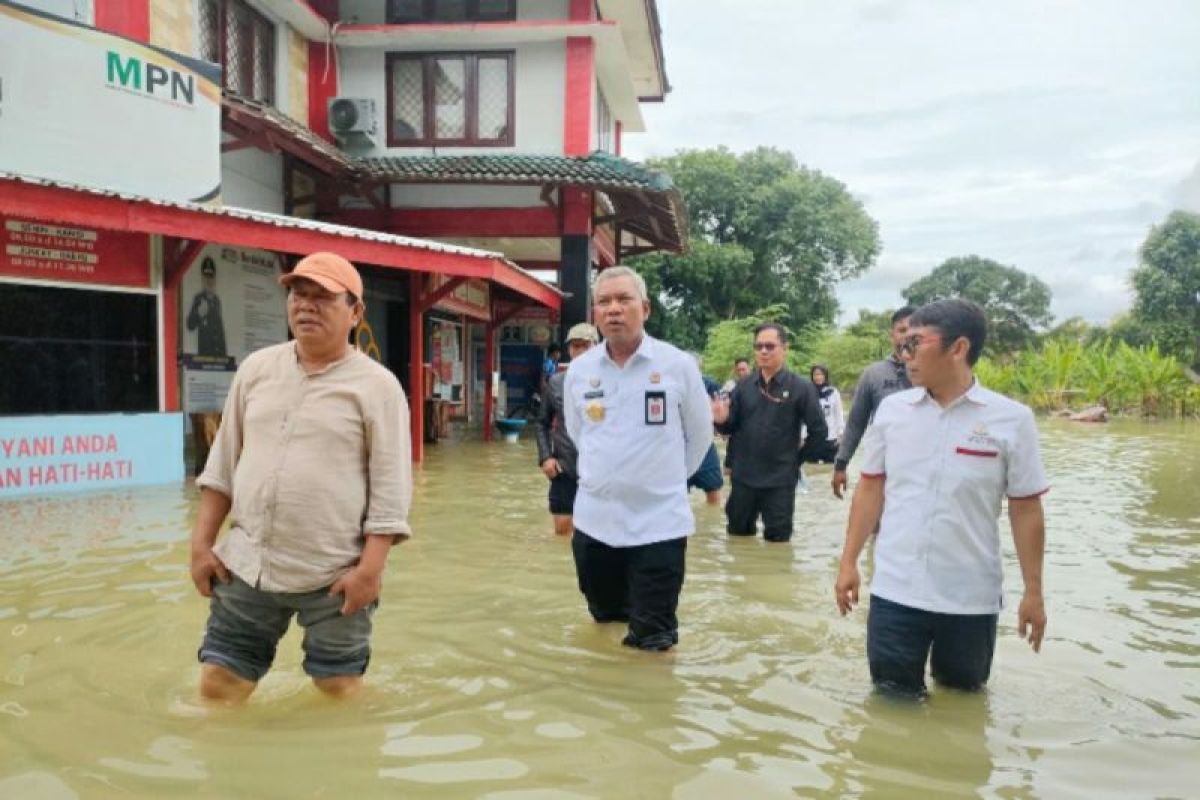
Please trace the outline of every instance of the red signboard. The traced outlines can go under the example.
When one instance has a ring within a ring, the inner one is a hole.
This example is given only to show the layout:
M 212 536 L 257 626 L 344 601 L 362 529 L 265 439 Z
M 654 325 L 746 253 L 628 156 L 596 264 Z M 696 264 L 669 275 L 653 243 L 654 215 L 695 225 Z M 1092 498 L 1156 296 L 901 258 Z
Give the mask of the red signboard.
M 129 287 L 149 288 L 150 280 L 148 237 L 143 234 L 120 232 L 41 222 L 0 216 L 0 275 L 49 280 L 57 280 Z

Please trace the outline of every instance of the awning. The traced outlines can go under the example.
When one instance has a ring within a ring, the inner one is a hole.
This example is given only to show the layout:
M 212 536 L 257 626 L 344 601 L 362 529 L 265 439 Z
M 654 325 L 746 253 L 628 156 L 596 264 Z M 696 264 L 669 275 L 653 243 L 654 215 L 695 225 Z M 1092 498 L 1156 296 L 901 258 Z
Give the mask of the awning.
M 112 230 L 159 235 L 302 255 L 321 250 L 333 250 L 355 263 L 405 270 L 484 279 L 505 288 L 522 297 L 557 311 L 561 306 L 563 294 L 506 259 L 503 254 L 253 210 L 164 201 L 0 172 L 0 214 L 63 223 L 71 223 Z
M 608 198 L 614 211 L 610 218 L 597 221 L 617 224 L 622 231 L 633 235 L 658 249 L 679 253 L 687 248 L 687 214 L 681 194 L 669 177 L 639 164 L 602 151 L 596 151 L 587 156 L 492 154 L 464 156 L 397 156 L 356 160 L 366 182 L 383 183 L 504 185 L 533 185 L 547 187 L 575 187 L 595 190 Z

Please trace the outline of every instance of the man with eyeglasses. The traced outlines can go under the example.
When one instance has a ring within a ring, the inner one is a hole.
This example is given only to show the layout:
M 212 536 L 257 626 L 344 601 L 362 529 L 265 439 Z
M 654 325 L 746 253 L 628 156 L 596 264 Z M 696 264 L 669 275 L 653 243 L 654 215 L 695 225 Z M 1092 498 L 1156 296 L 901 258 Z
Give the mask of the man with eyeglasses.
M 198 657 L 202 664 L 200 690 L 203 698 L 232 704 L 246 700 L 272 664 L 277 644 L 295 615 L 305 631 L 303 668 L 320 691 L 339 698 L 359 689 L 370 657 L 370 634 L 389 548 L 411 535 L 407 520 L 412 488 L 408 404 L 399 383 L 388 369 L 349 346 L 349 336 L 364 314 L 362 279 L 351 263 L 333 253 L 313 253 L 279 280 L 288 290 L 287 321 L 295 340 L 264 348 L 247 357 L 237 371 L 225 405 L 222 421 L 204 470 L 196 482 L 202 493 L 192 536 L 190 572 L 199 594 L 210 599 L 210 615 Z M 216 542 L 225 516 L 232 517 L 228 533 Z
M 788 542 L 792 536 L 796 487 L 800 466 L 812 446 L 826 441 L 827 427 L 816 390 L 810 382 L 786 368 L 787 330 L 779 323 L 762 323 L 754 331 L 754 351 L 758 371 L 737 384 L 727 400 L 719 398 L 713 401 L 713 417 L 719 432 L 736 436 L 736 447 L 733 451 L 730 495 L 726 503 L 727 531 L 732 536 L 755 536 L 758 517 L 762 518 L 764 539 L 770 542 Z M 802 427 L 807 427 L 807 442 L 801 447 Z
M 1038 652 L 1047 625 L 1041 580 L 1045 534 L 1041 495 L 1048 490 L 1033 412 L 1027 407 L 981 386 L 971 371 L 985 343 L 987 322 L 980 307 L 962 299 L 946 299 L 923 306 L 909 318 L 909 337 L 900 348 L 915 387 L 884 399 L 864 440 L 864 468 L 852 502 L 845 544 L 835 587 L 835 601 L 843 616 L 859 602 L 858 559 L 870 534 L 878 527 L 867 629 L 867 652 L 872 681 L 883 690 L 922 695 L 927 660 L 937 683 L 967 690 L 980 689 L 989 678 L 1003 593 L 998 519 L 1006 496 L 1013 539 L 1025 588 L 1017 612 L 1018 632 Z
M 834 495 L 841 500 L 847 485 L 847 469 L 863 435 L 884 398 L 896 392 L 911 388 L 911 383 L 899 350 L 907 338 L 909 318 L 914 310 L 911 306 L 905 306 L 892 313 L 889 335 L 894 348 L 887 358 L 869 365 L 862 373 L 855 389 L 851 408 L 835 459 L 831 485 Z

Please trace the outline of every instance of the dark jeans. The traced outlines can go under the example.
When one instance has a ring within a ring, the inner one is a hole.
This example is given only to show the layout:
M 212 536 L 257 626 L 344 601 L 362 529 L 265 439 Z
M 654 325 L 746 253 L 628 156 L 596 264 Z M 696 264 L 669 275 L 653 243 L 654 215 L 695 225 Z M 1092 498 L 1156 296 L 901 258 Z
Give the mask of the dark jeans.
M 923 693 L 926 660 L 930 662 L 932 677 L 940 684 L 966 690 L 979 690 L 988 680 L 995 647 L 998 614 L 963 615 L 932 612 L 910 607 L 872 595 L 868 617 L 867 650 L 872 680 L 880 689 L 916 693 Z
M 631 547 L 612 547 L 576 529 L 572 542 L 579 588 L 587 601 L 589 611 L 597 622 L 629 622 L 629 630 L 623 644 L 650 650 L 666 650 L 678 642 L 676 609 L 685 574 L 686 537 Z
M 778 487 L 756 488 L 734 480 L 725 508 L 727 519 L 727 530 L 730 535 L 755 536 L 757 518 L 761 513 L 764 529 L 764 537 L 767 541 L 784 542 L 790 540 L 793 530 L 793 520 L 796 488 L 794 483 Z

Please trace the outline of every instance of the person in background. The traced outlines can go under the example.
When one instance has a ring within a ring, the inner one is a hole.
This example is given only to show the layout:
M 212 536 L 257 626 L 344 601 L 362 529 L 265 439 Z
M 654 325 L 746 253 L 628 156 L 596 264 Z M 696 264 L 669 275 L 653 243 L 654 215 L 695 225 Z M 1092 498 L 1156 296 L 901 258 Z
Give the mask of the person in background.
M 1034 416 L 1030 408 L 981 386 L 972 371 L 986 341 L 987 321 L 981 307 L 962 299 L 947 299 L 924 305 L 910 316 L 908 337 L 901 349 L 915 388 L 885 397 L 865 438 L 862 478 L 855 490 L 834 596 L 840 613 L 846 615 L 859 601 L 858 559 L 869 536 L 877 529 L 867 629 L 867 654 L 871 677 L 880 690 L 922 695 L 927 661 L 937 683 L 965 690 L 978 690 L 989 680 L 1003 595 L 1003 571 L 998 522 L 1005 497 L 1024 589 L 1017 613 L 1018 632 L 1038 652 L 1047 626 L 1042 581 L 1045 535 L 1041 497 L 1048 489 Z
M 722 397 L 727 399 L 739 381 L 750 375 L 752 371 L 750 361 L 744 357 L 739 357 L 734 361 L 733 376 L 722 387 Z M 726 442 L 725 455 L 723 462 L 724 471 L 726 475 L 732 475 L 732 461 L 735 443 L 735 435 L 729 435 L 725 437 Z
M 549 379 L 558 372 L 559 363 L 561 355 L 561 348 L 556 344 L 551 344 L 547 350 L 547 355 L 543 362 L 540 386 L 540 390 L 544 391 L 545 386 Z
M 563 416 L 563 389 L 566 373 L 560 370 L 548 379 L 535 430 L 538 450 L 539 467 L 550 482 L 549 489 L 549 510 L 552 515 L 555 533 L 564 536 L 571 535 L 574 530 L 572 517 L 577 487 L 577 451 L 567 433 Z M 578 323 L 569 330 L 567 344 L 568 357 L 573 361 L 593 347 L 599 341 L 596 329 L 588 323 Z
M 840 440 L 845 426 L 840 393 L 830 382 L 828 367 L 822 365 L 814 365 L 810 370 L 810 379 L 817 391 L 822 410 L 827 426 L 827 437 L 824 443 L 814 443 L 809 460 L 816 463 L 833 463 L 836 457 Z
M 654 651 L 668 650 L 678 643 L 677 605 L 684 579 L 687 542 L 696 529 L 687 495 L 686 480 L 700 465 L 712 440 L 711 408 L 696 363 L 682 351 L 645 333 L 644 324 L 651 311 L 645 280 L 629 267 L 615 266 L 598 273 L 593 286 L 593 313 L 605 341 L 570 364 L 564 386 L 564 412 L 568 433 L 578 450 L 579 487 L 574 512 L 576 528 L 572 541 L 578 585 L 596 622 L 629 621 L 623 645 Z
M 826 426 L 815 389 L 810 382 L 786 368 L 787 333 L 781 324 L 769 322 L 755 328 L 753 343 L 758 370 L 737 385 L 728 400 L 713 400 L 713 417 L 719 432 L 738 436 L 732 464 L 731 491 L 726 505 L 727 531 L 732 536 L 755 536 L 757 517 L 762 516 L 765 540 L 772 542 L 788 542 L 792 535 L 796 488 L 800 468 L 814 442 L 825 442 Z M 801 445 L 802 427 L 807 427 L 809 441 Z
M 721 490 L 724 484 L 720 458 L 714 441 L 710 446 L 699 469 L 688 478 L 688 488 L 697 488 L 706 493 L 706 504 L 719 506 L 721 502 Z M 703 357 L 697 353 L 690 353 L 700 369 L 705 390 L 710 399 L 718 399 L 721 394 L 721 386 L 712 378 L 703 374 Z
M 911 383 L 901 356 L 900 348 L 907 341 L 908 329 L 908 319 L 914 310 L 911 306 L 905 306 L 893 313 L 889 335 L 894 351 L 885 359 L 868 366 L 861 375 L 855 390 L 849 418 L 840 441 L 838 453 L 835 459 L 831 485 L 834 495 L 840 499 L 847 486 L 847 469 L 861 439 L 883 399 L 892 393 L 910 388 Z
M 412 491 L 408 402 L 395 376 L 385 367 L 349 346 L 349 335 L 365 314 L 362 279 L 349 261 L 333 253 L 313 253 L 279 279 L 287 289 L 287 321 L 294 340 L 260 349 L 246 358 L 236 371 L 207 465 L 197 480 L 201 498 L 191 539 L 190 574 L 198 593 L 210 600 L 210 613 L 198 657 L 201 664 L 200 694 L 207 699 L 236 704 L 247 699 L 273 663 L 277 646 L 295 615 L 305 631 L 303 668 L 320 691 L 338 698 L 358 691 L 370 659 L 370 637 L 387 557 L 393 545 L 409 537 L 408 515 Z M 232 523 L 224 536 L 217 541 L 225 517 Z

